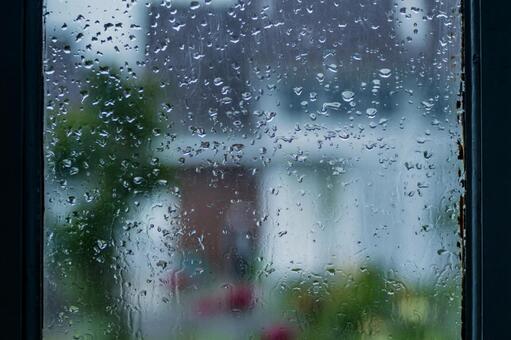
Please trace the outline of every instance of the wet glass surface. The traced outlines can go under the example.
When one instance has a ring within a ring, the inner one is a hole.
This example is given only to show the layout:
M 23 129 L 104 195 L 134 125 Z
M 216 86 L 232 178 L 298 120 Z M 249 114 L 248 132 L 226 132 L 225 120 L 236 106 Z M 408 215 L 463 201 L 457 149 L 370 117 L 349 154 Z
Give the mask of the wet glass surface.
M 45 0 L 45 165 L 44 338 L 53 339 L 458 339 L 461 331 L 461 242 L 458 225 L 464 171 L 458 154 L 461 137 L 461 16 L 459 0 L 329 1 L 314 0 L 82 1 Z

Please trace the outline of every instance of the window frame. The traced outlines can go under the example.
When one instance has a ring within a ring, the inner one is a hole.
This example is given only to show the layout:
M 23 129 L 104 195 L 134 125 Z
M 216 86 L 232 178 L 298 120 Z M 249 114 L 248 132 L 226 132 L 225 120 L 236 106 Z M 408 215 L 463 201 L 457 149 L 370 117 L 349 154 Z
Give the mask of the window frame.
M 42 311 L 43 267 L 43 256 L 44 174 L 43 145 L 44 90 L 43 71 L 43 0 L 24 0 L 22 11 L 23 32 L 22 43 L 22 85 L 21 89 L 22 107 L 22 163 L 22 222 L 22 284 L 23 290 L 21 298 L 22 335 L 23 339 L 33 339 L 42 338 L 43 315 Z
M 511 36 L 511 25 L 507 25 L 507 14 L 511 9 L 511 3 L 493 1 L 461 0 L 463 13 L 463 53 L 464 73 L 463 106 L 465 114 L 463 118 L 464 140 L 459 155 L 464 158 L 466 174 L 466 186 L 460 229 L 464 241 L 462 259 L 464 265 L 462 331 L 463 339 L 494 339 L 507 332 L 507 321 L 511 321 L 511 314 L 508 310 L 511 303 L 511 293 L 505 290 L 511 286 L 511 265 L 505 266 L 507 244 L 511 237 L 511 230 L 506 227 L 506 207 L 511 207 L 511 199 L 502 188 L 511 187 L 504 170 L 511 162 L 511 153 L 499 152 L 500 148 L 506 145 L 506 128 L 511 125 L 511 116 L 504 114 L 493 120 L 493 115 L 511 110 L 511 102 L 505 103 L 506 85 L 511 89 L 511 61 L 505 59 L 506 49 L 502 47 L 502 37 Z M 42 336 L 42 264 L 44 163 L 42 138 L 44 101 L 43 74 L 43 0 L 21 0 L 5 3 L 1 14 L 7 48 L 0 58 L 4 84 L 0 93 L 5 110 L 3 134 L 6 159 L 3 169 L 7 200 L 4 206 L 4 256 L 0 262 L 8 278 L 3 280 L 2 300 L 5 304 L 0 315 L 3 331 L 15 338 L 36 339 Z
M 482 270 L 481 266 L 482 246 L 481 240 L 482 234 L 482 196 L 481 176 L 482 168 L 481 147 L 482 143 L 481 126 L 481 47 L 480 43 L 481 37 L 481 9 L 480 0 L 462 0 L 463 22 L 463 70 L 462 81 L 464 81 L 463 98 L 463 104 L 464 114 L 462 118 L 463 130 L 463 145 L 460 151 L 460 158 L 464 158 L 465 174 L 465 195 L 460 203 L 462 211 L 460 221 L 460 232 L 462 239 L 462 263 L 464 268 L 462 284 L 463 288 L 462 303 L 462 333 L 463 339 L 483 339 L 482 326 L 482 311 L 481 307 L 482 293 Z
M 0 67 L 3 78 L 0 92 L 4 119 L 1 136 L 4 147 L 4 166 L 1 167 L 4 181 L 4 196 L 2 207 L 3 225 L 3 253 L 0 262 L 3 273 L 1 296 L 2 306 L 0 314 L 3 337 L 11 339 L 36 339 L 41 337 L 42 314 L 41 309 L 42 271 L 41 261 L 42 257 L 42 235 L 43 197 L 42 193 L 43 175 L 42 128 L 43 116 L 42 33 L 42 0 L 22 0 L 4 3 L 4 8 L 0 15 L 5 46 L 0 57 Z
M 481 217 L 480 244 L 481 268 L 478 278 L 482 290 L 480 307 L 481 333 L 488 339 L 498 339 L 509 332 L 508 328 L 511 318 L 509 307 L 511 303 L 511 266 L 507 263 L 509 244 L 511 233 L 508 212 L 511 206 L 511 198 L 505 189 L 511 189 L 511 182 L 506 171 L 511 165 L 511 153 L 504 149 L 510 145 L 508 138 L 509 132 L 508 128 L 511 124 L 511 103 L 505 100 L 511 87 L 511 63 L 509 59 L 511 28 L 509 24 L 510 2 L 492 0 L 480 1 L 481 5 L 480 18 L 480 44 L 481 48 L 480 79 L 478 83 L 480 87 L 480 126 L 476 128 L 481 132 L 481 157 L 480 168 L 481 194 Z

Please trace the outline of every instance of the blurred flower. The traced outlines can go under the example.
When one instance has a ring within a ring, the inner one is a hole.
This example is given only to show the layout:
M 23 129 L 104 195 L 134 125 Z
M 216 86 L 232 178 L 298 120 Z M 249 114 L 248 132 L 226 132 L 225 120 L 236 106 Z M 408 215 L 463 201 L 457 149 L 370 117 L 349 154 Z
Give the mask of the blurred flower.
M 228 293 L 227 299 L 228 301 L 228 306 L 231 311 L 245 311 L 252 308 L 254 304 L 254 291 L 253 286 L 245 284 L 236 286 L 232 286 Z
M 291 340 L 296 338 L 295 333 L 291 327 L 287 325 L 283 325 L 279 324 L 281 325 L 274 325 L 270 327 L 264 331 L 261 337 L 261 340 Z
M 232 312 L 240 312 L 250 310 L 254 305 L 254 290 L 253 286 L 246 284 L 242 284 L 238 285 L 228 285 L 228 292 L 220 294 L 211 294 L 198 300 L 195 304 L 194 309 L 197 314 L 203 316 L 212 316 L 219 313 Z

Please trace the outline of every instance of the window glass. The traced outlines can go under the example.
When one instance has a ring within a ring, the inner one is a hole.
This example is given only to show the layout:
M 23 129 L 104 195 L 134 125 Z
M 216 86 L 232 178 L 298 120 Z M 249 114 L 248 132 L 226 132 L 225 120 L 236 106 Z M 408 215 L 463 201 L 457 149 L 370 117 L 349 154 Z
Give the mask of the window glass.
M 45 91 L 45 121 L 44 338 L 54 339 L 457 339 L 461 333 L 461 244 L 459 223 L 463 192 L 461 104 L 461 16 L 459 0 L 174 0 L 154 1 L 46 0 L 44 67 Z

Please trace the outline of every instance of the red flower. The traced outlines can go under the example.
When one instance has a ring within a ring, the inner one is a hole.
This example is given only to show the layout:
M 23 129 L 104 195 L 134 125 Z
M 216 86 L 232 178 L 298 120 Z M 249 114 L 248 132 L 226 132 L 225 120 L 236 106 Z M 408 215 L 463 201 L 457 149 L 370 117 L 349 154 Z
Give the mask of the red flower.
M 264 331 L 263 336 L 262 334 L 261 340 L 291 340 L 295 339 L 295 334 L 293 330 L 289 326 L 285 325 L 274 325 Z
M 228 308 L 232 311 L 245 311 L 252 308 L 254 304 L 254 290 L 252 286 L 248 285 L 237 285 L 239 286 L 234 286 L 230 288 L 227 298 L 228 302 Z

